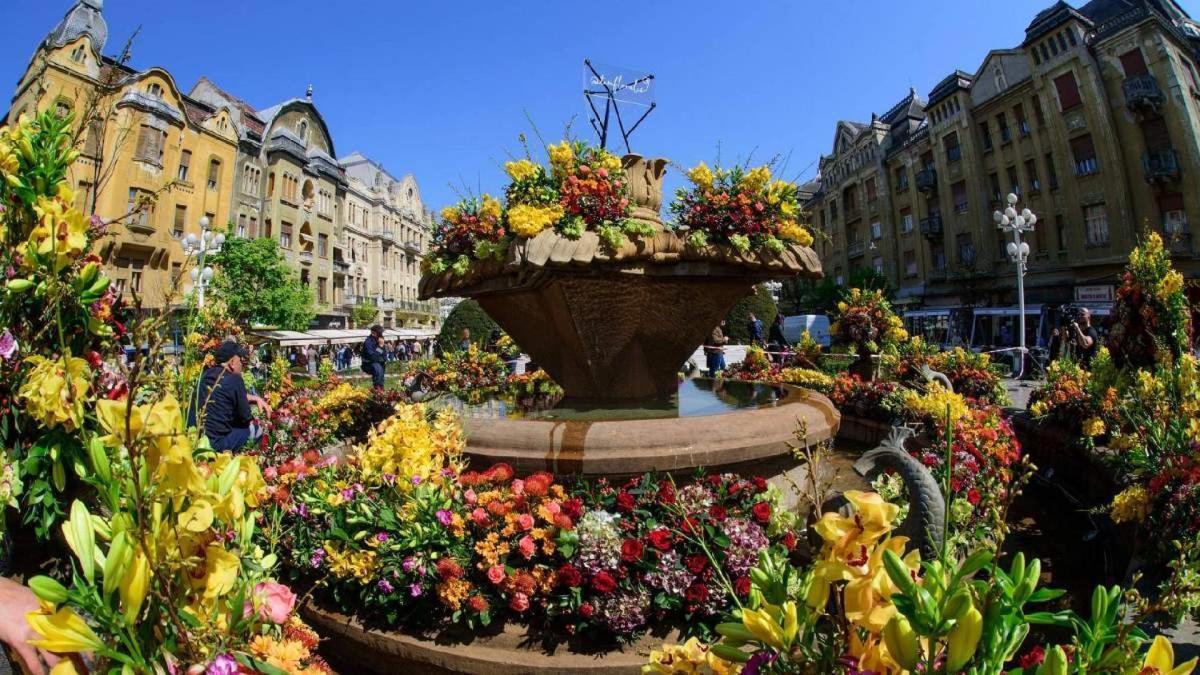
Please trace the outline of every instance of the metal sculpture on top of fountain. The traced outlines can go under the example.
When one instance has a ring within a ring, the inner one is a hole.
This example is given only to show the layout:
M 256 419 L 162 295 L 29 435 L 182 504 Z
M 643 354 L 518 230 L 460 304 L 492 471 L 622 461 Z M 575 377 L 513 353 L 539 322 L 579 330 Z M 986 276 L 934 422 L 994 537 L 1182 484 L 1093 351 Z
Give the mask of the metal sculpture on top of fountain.
M 676 391 L 679 368 L 736 302 L 764 280 L 802 275 L 815 279 L 821 276 L 820 262 L 811 248 L 790 242 L 779 252 L 756 250 L 741 252 L 728 244 L 693 245 L 663 225 L 658 213 L 662 205 L 662 182 L 668 160 L 628 154 L 622 159 L 634 219 L 652 225 L 654 235 L 633 238 L 614 248 L 604 244 L 595 231 L 585 231 L 574 239 L 547 228 L 532 238 L 515 240 L 501 259 L 474 260 L 464 274 L 451 270 L 424 274 L 419 285 L 421 299 L 452 296 L 472 298 L 563 387 L 569 399 L 630 400 L 667 397 Z

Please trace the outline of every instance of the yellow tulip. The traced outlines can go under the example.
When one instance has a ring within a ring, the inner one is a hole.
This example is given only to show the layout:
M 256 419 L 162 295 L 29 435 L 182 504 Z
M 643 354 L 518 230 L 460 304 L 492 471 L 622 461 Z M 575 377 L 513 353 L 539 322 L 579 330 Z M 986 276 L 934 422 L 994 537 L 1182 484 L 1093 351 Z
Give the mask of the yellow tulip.
M 51 614 L 40 611 L 31 612 L 26 617 L 31 628 L 43 638 L 39 640 L 31 640 L 30 644 L 51 652 L 62 653 L 94 652 L 104 648 L 104 643 L 79 615 L 69 608 L 64 607 Z
M 1191 675 L 1197 664 L 1197 657 L 1177 666 L 1173 665 L 1175 658 L 1172 643 L 1162 635 L 1157 635 L 1146 655 L 1143 665 L 1143 672 L 1147 671 L 1164 675 Z

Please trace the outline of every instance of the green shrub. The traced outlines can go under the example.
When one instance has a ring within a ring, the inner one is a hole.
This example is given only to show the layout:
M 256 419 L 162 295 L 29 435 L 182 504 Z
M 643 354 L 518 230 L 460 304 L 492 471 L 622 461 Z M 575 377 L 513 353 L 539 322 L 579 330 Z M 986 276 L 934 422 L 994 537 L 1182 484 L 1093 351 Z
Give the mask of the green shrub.
M 443 349 L 457 349 L 462 329 L 469 328 L 471 341 L 482 346 L 486 344 L 491 332 L 499 327 L 484 310 L 474 300 L 466 299 L 457 304 L 444 322 L 438 339 Z
M 745 344 L 749 342 L 748 315 L 753 312 L 763 325 L 763 335 L 765 339 L 778 311 L 776 304 L 770 292 L 764 286 L 755 286 L 754 292 L 737 302 L 727 315 L 724 333 L 730 340 L 730 344 Z

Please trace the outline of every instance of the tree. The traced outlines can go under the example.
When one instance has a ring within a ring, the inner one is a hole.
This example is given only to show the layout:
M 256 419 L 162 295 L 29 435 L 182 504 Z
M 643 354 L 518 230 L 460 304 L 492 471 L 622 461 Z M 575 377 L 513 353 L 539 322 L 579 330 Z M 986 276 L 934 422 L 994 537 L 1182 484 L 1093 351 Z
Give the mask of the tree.
M 770 291 L 761 285 L 757 285 L 753 292 L 737 302 L 727 315 L 724 333 L 730 339 L 731 343 L 744 344 L 749 343 L 748 317 L 752 312 L 759 320 L 763 322 L 765 339 L 767 327 L 773 322 L 778 311 L 776 303 Z
M 474 300 L 466 299 L 457 304 L 444 322 L 438 339 L 444 349 L 457 349 L 462 329 L 466 328 L 470 330 L 471 341 L 485 345 L 493 330 L 498 329 L 498 325 Z
M 230 315 L 240 324 L 262 324 L 290 330 L 306 330 L 315 315 L 313 292 L 301 283 L 296 273 L 281 256 L 275 238 L 246 239 L 238 237 L 228 237 L 220 253 L 212 257 L 215 274 L 214 289 L 227 303 Z
M 366 301 L 362 301 L 353 308 L 351 312 L 351 319 L 355 327 L 359 328 L 368 327 L 375 322 L 379 314 L 379 310 L 377 306 Z
M 877 290 L 882 291 L 885 298 L 890 301 L 892 299 L 894 291 L 890 286 L 887 276 L 883 273 L 872 268 L 866 267 L 859 267 L 851 272 L 848 286 L 851 288 L 857 288 L 865 290 Z

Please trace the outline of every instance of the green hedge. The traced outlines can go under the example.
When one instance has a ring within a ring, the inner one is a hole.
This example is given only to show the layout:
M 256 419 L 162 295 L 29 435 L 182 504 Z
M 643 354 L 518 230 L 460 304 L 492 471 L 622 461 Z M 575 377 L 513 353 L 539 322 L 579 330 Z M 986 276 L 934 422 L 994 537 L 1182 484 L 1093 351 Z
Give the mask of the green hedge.
M 763 324 L 763 337 L 766 338 L 771 324 L 778 312 L 777 306 L 770 292 L 764 286 L 755 286 L 754 292 L 737 302 L 727 315 L 724 333 L 730 340 L 731 344 L 745 344 L 749 342 L 748 316 L 752 311 Z
M 482 346 L 486 344 L 491 332 L 499 327 L 474 300 L 463 299 L 451 312 L 443 324 L 438 339 L 443 349 L 457 349 L 461 332 L 464 327 L 470 329 L 471 341 Z

